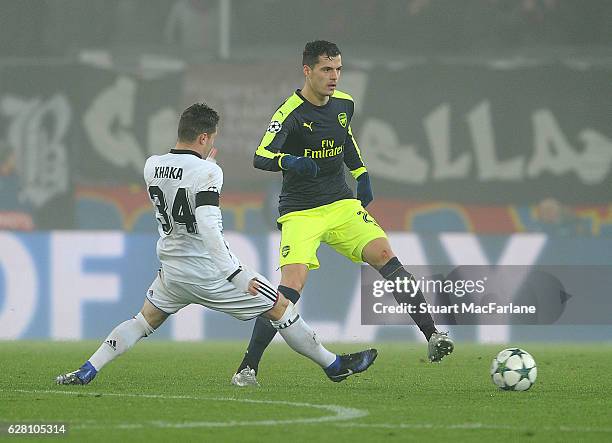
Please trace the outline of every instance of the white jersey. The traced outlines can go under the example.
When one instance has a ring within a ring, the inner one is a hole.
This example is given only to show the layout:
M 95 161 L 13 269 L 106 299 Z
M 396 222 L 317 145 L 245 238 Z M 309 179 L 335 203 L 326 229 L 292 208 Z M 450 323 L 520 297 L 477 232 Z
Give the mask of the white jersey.
M 157 243 L 157 253 L 165 275 L 172 280 L 187 283 L 197 284 L 227 279 L 227 271 L 221 272 L 208 251 L 205 241 L 196 221 L 196 210 L 198 206 L 210 204 L 218 206 L 218 200 L 223 182 L 223 172 L 217 164 L 203 159 L 193 151 L 172 149 L 170 153 L 162 155 L 154 155 L 147 159 L 144 169 L 144 177 L 148 193 L 155 208 L 160 238 Z M 240 267 L 240 262 L 231 252 L 224 239 L 227 250 L 222 252 L 228 268 L 236 269 Z M 214 214 L 220 233 L 223 229 L 221 214 Z

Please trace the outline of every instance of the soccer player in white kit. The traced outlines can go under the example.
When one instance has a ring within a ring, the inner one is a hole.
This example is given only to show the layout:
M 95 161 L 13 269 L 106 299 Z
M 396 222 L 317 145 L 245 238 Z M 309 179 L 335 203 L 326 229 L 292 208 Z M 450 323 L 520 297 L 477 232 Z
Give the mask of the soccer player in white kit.
M 223 179 L 222 169 L 212 160 L 216 151 L 213 146 L 217 132 L 219 117 L 215 110 L 200 102 L 186 109 L 179 120 L 177 145 L 168 154 L 151 156 L 145 163 L 144 178 L 151 201 L 155 208 L 160 238 L 157 243 L 157 254 L 162 266 L 147 292 L 142 309 L 136 316 L 116 326 L 94 353 L 78 370 L 56 377 L 57 384 L 88 384 L 105 365 L 128 350 L 141 339 L 153 333 L 167 318 L 189 304 L 199 304 L 231 315 L 241 320 L 247 320 L 260 316 L 267 318 L 293 350 L 311 359 L 320 366 L 331 380 L 338 382 L 353 374 L 365 371 L 377 358 L 377 350 L 370 349 L 353 354 L 337 355 L 327 350 L 321 343 L 315 333 L 299 315 L 292 302 L 276 291 L 265 277 L 245 266 L 231 251 L 223 236 L 222 218 L 219 203 Z

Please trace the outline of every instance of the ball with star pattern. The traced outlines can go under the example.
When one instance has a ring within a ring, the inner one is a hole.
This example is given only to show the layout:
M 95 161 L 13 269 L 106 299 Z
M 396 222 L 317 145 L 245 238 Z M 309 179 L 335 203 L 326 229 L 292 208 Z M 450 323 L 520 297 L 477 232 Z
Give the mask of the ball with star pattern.
M 535 382 L 537 377 L 537 367 L 534 359 L 527 351 L 517 348 L 509 348 L 503 350 L 493 359 L 490 370 L 490 374 L 493 382 L 499 389 L 514 391 L 525 391 L 531 388 Z

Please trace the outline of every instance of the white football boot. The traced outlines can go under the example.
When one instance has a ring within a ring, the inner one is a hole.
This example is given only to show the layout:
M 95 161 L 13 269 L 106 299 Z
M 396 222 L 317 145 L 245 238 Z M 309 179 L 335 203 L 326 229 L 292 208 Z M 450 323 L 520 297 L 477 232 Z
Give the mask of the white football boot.
M 231 383 L 233 385 L 240 387 L 255 386 L 259 386 L 256 376 L 255 370 L 248 366 L 232 376 Z

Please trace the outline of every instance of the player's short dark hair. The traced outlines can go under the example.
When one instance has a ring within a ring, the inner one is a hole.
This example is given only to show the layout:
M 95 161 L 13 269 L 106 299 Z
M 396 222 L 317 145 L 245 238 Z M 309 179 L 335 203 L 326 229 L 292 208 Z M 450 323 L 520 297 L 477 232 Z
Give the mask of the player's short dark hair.
M 187 108 L 182 114 L 178 126 L 178 140 L 186 143 L 194 142 L 199 135 L 203 133 L 212 133 L 216 131 L 219 120 L 219 116 L 216 111 L 204 103 L 196 103 Z
M 307 65 L 312 68 L 318 63 L 320 55 L 331 57 L 335 57 L 341 54 L 340 50 L 336 44 L 325 40 L 317 40 L 306 43 L 303 53 L 303 65 Z

